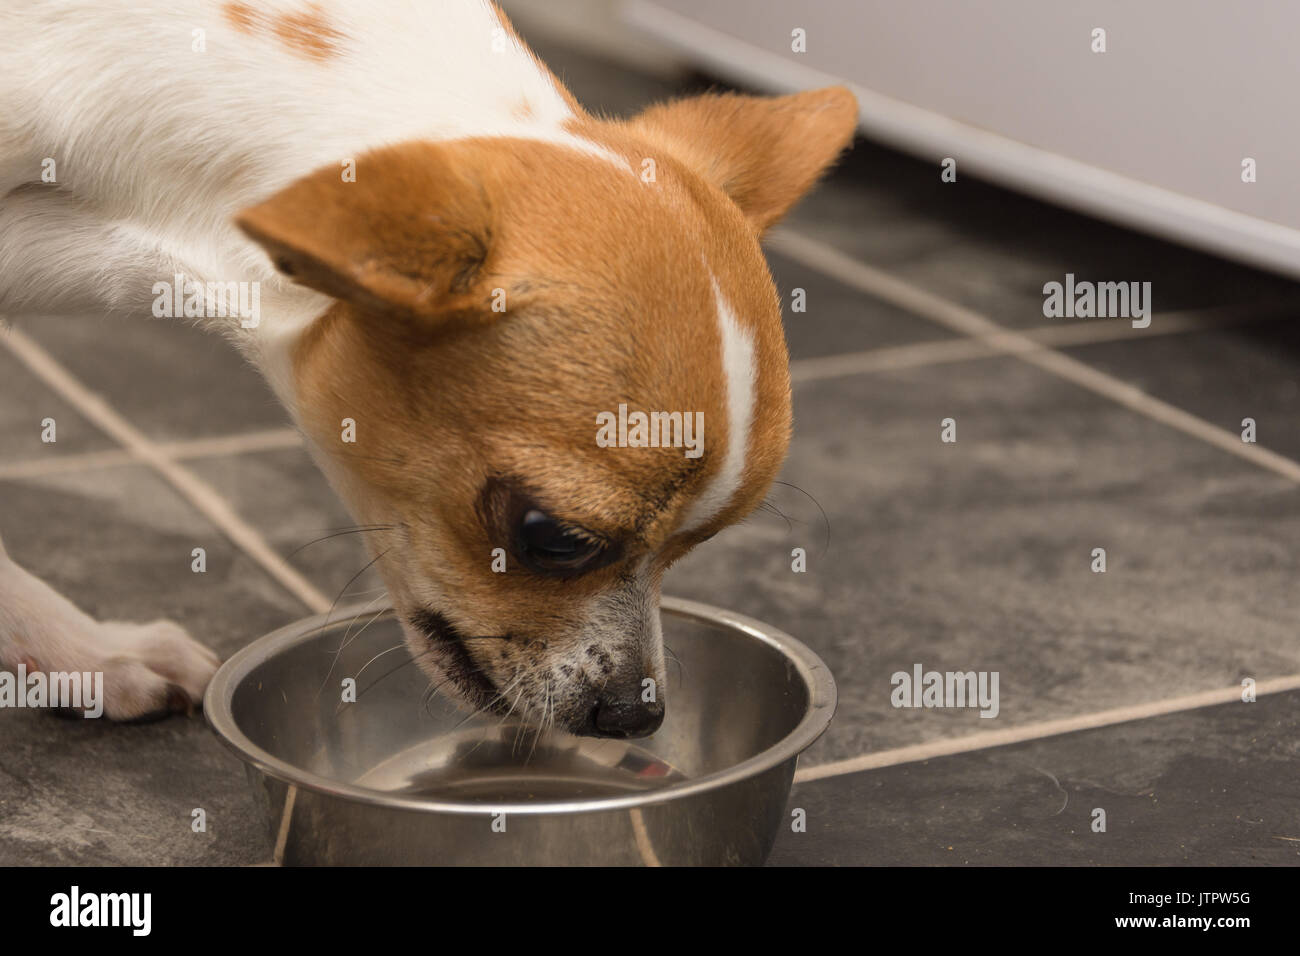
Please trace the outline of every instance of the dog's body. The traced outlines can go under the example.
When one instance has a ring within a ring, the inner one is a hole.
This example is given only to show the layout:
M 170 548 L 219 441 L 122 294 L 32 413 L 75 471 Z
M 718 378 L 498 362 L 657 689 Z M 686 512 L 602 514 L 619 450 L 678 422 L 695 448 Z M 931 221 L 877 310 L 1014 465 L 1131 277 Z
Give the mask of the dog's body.
M 585 113 L 486 0 L 357 3 L 100 0 L 83 4 L 11 3 L 0 16 L 0 312 L 151 311 L 159 282 L 258 283 L 260 316 L 207 317 L 257 364 L 304 433 L 326 474 L 362 524 L 417 658 L 472 704 L 589 734 L 641 735 L 659 723 L 663 666 L 657 604 L 662 571 L 688 549 L 756 507 L 784 457 L 790 421 L 787 361 L 776 295 L 756 238 L 808 188 L 851 136 L 856 112 L 850 94 L 836 89 L 773 100 L 716 95 L 656 108 L 629 122 L 601 121 Z M 97 624 L 0 552 L 0 666 L 106 672 L 106 713 L 128 719 L 199 698 L 217 660 L 174 625 Z M 698 459 L 670 447 L 599 447 L 595 422 L 619 407 L 700 415 L 708 438 Z M 342 439 L 344 419 L 353 421 L 355 441 Z
M 18 0 L 0 9 L 0 57 L 6 65 L 0 92 L 0 197 L 23 184 L 41 181 L 44 159 L 53 159 L 59 202 L 42 190 L 5 200 L 2 280 L 5 309 L 50 312 L 89 305 L 150 314 L 153 282 L 179 274 L 206 281 L 249 280 L 282 293 L 252 334 L 230 322 L 222 327 L 253 355 L 288 408 L 295 407 L 286 352 L 296 330 L 328 309 L 328 301 L 310 290 L 282 283 L 268 258 L 235 228 L 235 215 L 318 168 L 335 167 L 389 143 L 503 136 L 582 144 L 561 126 L 575 114 L 544 69 L 514 39 L 486 2 L 334 3 L 327 9 L 299 0 L 265 3 L 105 0 L 53 4 Z

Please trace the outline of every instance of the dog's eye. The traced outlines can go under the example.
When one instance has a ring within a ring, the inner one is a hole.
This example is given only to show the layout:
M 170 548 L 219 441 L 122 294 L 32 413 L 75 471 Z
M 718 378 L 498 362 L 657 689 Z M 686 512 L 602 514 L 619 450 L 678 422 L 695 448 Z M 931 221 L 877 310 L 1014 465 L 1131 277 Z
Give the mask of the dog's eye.
M 520 521 L 517 538 L 519 557 L 530 569 L 542 573 L 570 573 L 582 570 L 605 551 L 605 544 L 584 531 L 562 523 L 541 511 L 533 509 L 525 512 Z

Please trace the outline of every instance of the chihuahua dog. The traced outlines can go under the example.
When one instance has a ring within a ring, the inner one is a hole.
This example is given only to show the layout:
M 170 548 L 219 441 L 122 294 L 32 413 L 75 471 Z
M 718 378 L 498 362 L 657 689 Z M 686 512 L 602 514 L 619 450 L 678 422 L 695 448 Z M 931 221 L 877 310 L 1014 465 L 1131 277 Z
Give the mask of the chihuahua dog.
M 791 429 L 790 380 L 778 298 L 758 239 L 813 184 L 853 137 L 858 107 L 847 89 L 832 88 L 776 98 L 712 93 L 653 107 L 628 120 L 588 114 L 487 0 L 269 0 L 7 0 L 0 16 L 0 310 L 10 315 L 109 311 L 190 316 L 231 338 L 265 376 L 365 535 L 414 657 L 464 704 L 585 735 L 632 737 L 653 733 L 665 712 L 659 582 L 673 561 L 757 507 L 784 460 Z M 175 623 L 97 622 L 0 552 L 0 667 L 104 673 L 105 713 L 123 720 L 192 706 L 220 662 Z M 255 288 L 258 310 L 222 308 L 212 291 Z M 160 294 L 174 288 L 186 305 L 159 308 Z

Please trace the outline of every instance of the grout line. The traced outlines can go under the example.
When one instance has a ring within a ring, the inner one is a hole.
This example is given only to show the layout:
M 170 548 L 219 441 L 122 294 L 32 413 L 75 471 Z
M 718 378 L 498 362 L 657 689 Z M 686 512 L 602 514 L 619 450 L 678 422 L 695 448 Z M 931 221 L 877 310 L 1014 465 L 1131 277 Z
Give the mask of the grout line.
M 240 454 L 245 453 L 299 447 L 303 445 L 302 435 L 295 428 L 283 427 L 160 444 L 159 448 L 168 457 L 179 460 Z
M 296 801 L 297 786 L 290 784 L 287 788 L 285 800 L 282 810 L 282 814 L 272 858 L 271 865 L 282 866 L 294 808 Z
M 1009 745 L 1217 705 L 1241 701 L 1242 687 L 1236 686 L 1216 689 L 1164 700 L 1115 708 L 1071 717 L 1032 723 L 1003 730 L 978 733 L 870 753 L 856 757 L 798 769 L 794 777 L 795 784 L 806 783 L 826 778 Z M 1255 693 L 1257 697 L 1300 689 L 1300 674 L 1256 682 Z
M 2 339 L 10 351 L 89 420 L 114 439 L 136 458 L 153 468 L 233 542 L 314 613 L 323 613 L 331 607 L 331 603 L 320 591 L 279 556 L 256 530 L 241 518 L 218 492 L 194 473 L 167 457 L 158 446 L 128 422 L 102 398 L 88 389 L 26 333 L 12 327 Z
M 114 449 L 105 451 L 52 456 L 0 465 L 0 480 L 18 480 L 43 477 L 53 475 L 128 466 L 138 464 L 138 460 L 130 453 L 121 449 Z
M 791 361 L 791 380 L 796 384 L 868 373 L 930 366 L 1012 354 L 1014 350 L 989 344 L 979 339 L 965 338 L 932 342 L 924 342 Z M 1034 345 L 1025 352 L 1046 346 L 1065 346 L 1095 344 L 1124 340 L 1138 340 L 1152 337 L 1223 328 L 1243 322 L 1283 317 L 1260 314 L 1244 305 L 1164 314 L 1146 330 L 1138 330 L 1120 322 L 1097 320 L 1023 329 L 1021 334 Z
M 302 436 L 293 428 L 281 428 L 176 442 L 161 442 L 154 445 L 160 454 L 171 460 L 189 460 L 303 446 Z M 0 480 L 28 479 L 52 475 L 140 464 L 140 459 L 121 448 L 105 451 L 45 457 L 0 465 Z
M 986 317 L 850 257 L 833 246 L 798 233 L 782 231 L 774 235 L 774 247 L 784 255 L 860 291 L 960 333 L 1104 397 L 1152 419 L 1273 472 L 1293 482 L 1300 483 L 1300 463 L 1255 444 L 1243 442 L 1239 436 L 1141 391 L 1136 387 L 1037 342 L 1022 333 L 1006 329 Z
M 1126 339 L 1135 340 L 1199 331 L 1211 331 L 1259 321 L 1274 321 L 1283 317 L 1282 303 L 1268 301 L 1173 311 L 1159 314 L 1159 321 L 1144 329 L 1135 329 L 1124 321 L 1100 319 L 1036 326 L 1022 331 L 1025 335 L 1040 344 L 1066 346 L 1096 344 Z
M 908 344 L 797 360 L 790 363 L 792 383 L 797 384 L 882 371 L 906 369 L 981 359 L 1031 350 L 995 346 L 974 338 Z M 1232 306 L 1163 314 L 1149 329 L 1135 330 L 1116 322 L 1093 321 L 1034 327 L 1020 333 L 1039 347 L 1046 345 L 1066 346 L 1145 338 L 1221 328 L 1245 322 L 1278 319 L 1283 315 L 1253 312 L 1253 307 Z M 284 427 L 189 440 L 156 443 L 157 452 L 170 459 L 181 461 L 303 446 L 303 436 L 294 428 Z M 64 455 L 0 464 L 0 480 L 16 480 L 138 464 L 140 460 L 126 450 L 114 450 Z
M 638 852 L 643 862 L 647 867 L 654 868 L 662 867 L 662 863 L 658 857 L 647 829 L 641 809 L 633 807 L 630 811 L 630 816 L 634 837 Z
M 1003 354 L 998 350 L 974 339 L 963 338 L 950 340 L 885 347 L 855 352 L 792 360 L 790 364 L 791 383 L 795 384 L 839 378 L 880 371 L 898 370 L 982 359 Z

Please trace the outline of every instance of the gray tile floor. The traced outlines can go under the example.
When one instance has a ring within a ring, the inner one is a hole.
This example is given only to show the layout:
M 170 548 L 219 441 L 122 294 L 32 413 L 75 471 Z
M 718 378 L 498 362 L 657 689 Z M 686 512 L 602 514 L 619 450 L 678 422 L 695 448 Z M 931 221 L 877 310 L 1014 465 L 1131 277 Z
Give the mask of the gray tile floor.
M 783 481 L 773 498 L 792 523 L 761 513 L 697 551 L 670 574 L 667 591 L 736 608 L 794 633 L 824 656 L 839 681 L 841 706 L 832 728 L 804 758 L 804 771 L 842 761 L 843 773 L 797 783 L 790 805 L 808 811 L 808 832 L 782 834 L 773 863 L 1300 863 L 1299 694 L 1280 693 L 1056 736 L 1036 736 L 1048 722 L 1119 708 L 1141 709 L 1196 693 L 1300 674 L 1300 504 L 1296 481 L 1007 355 L 944 361 L 938 348 L 962 344 L 955 333 L 774 250 L 771 260 L 780 290 L 806 289 L 808 312 L 786 316 L 796 374 L 823 357 L 872 351 L 864 371 L 803 381 L 795 387 L 796 436 Z M 941 185 L 933 168 L 864 142 L 790 220 L 789 228 L 1012 329 L 1042 328 L 1042 283 L 1064 276 L 1153 281 L 1157 332 L 1164 313 L 1234 305 L 1237 316 L 1169 334 L 1138 335 L 1117 324 L 1106 340 L 1064 349 L 1075 358 L 1230 433 L 1255 417 L 1263 446 L 1300 460 L 1300 286 L 1061 211 L 977 182 Z M 305 612 L 304 606 L 148 467 L 113 454 L 117 444 L 0 347 L 0 527 L 11 554 L 98 617 L 175 617 L 223 655 Z M 0 863 L 257 863 L 269 857 L 240 768 L 196 718 L 125 727 L 0 711 Z M 178 323 L 48 319 L 16 324 L 149 439 L 170 448 L 284 556 L 349 520 L 292 436 L 269 391 L 225 344 Z M 919 662 L 929 669 L 999 671 L 1002 713 L 991 722 L 970 711 L 894 710 L 889 675 Z M 543 45 L 541 51 L 590 106 L 621 113 L 684 88 Z M 332 597 L 366 561 L 356 542 L 347 537 L 324 540 L 289 556 L 292 567 Z M 916 761 L 917 748 L 987 733 L 991 724 L 1024 737 L 1014 745 Z M 227 436 L 253 436 L 230 447 L 173 444 Z M 808 573 L 790 572 L 791 547 L 809 548 Z M 208 549 L 208 573 L 189 572 L 192 547 Z M 939 442 L 940 419 L 958 420 L 958 443 Z M 58 444 L 40 442 L 39 421 L 57 418 Z M 1090 572 L 1092 548 L 1107 548 L 1108 573 Z M 1108 809 L 1107 833 L 1090 831 L 1092 808 Z M 208 833 L 190 831 L 192 808 L 208 811 Z M 875 753 L 885 766 L 854 772 L 853 759 Z M 919 348 L 906 363 L 890 359 L 899 346 Z

